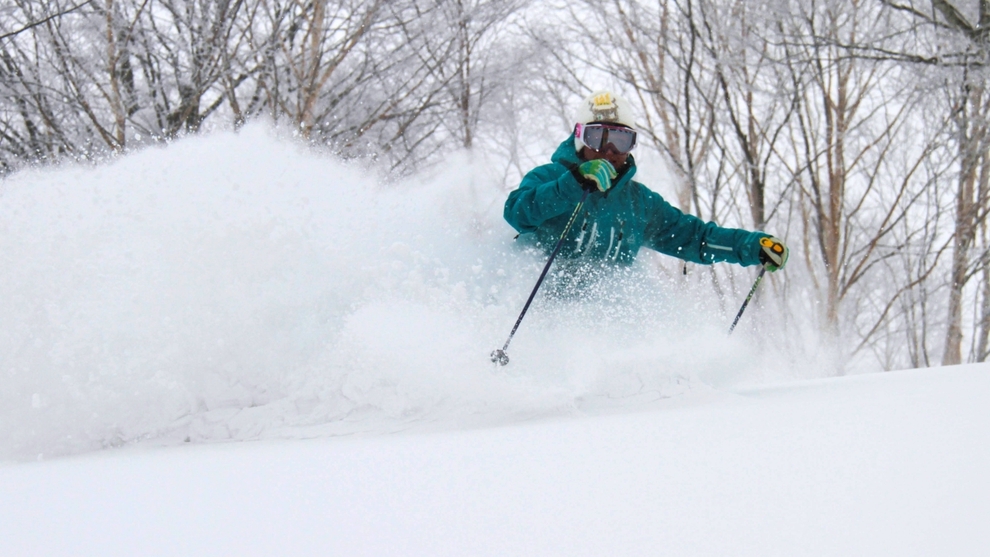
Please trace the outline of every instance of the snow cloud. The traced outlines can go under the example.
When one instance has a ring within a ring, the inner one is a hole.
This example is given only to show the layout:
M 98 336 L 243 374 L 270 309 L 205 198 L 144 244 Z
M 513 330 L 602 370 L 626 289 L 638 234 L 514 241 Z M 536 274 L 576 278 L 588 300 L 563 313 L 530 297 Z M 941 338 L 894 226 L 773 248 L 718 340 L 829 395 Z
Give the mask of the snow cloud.
M 741 340 L 725 338 L 721 314 L 700 297 L 675 296 L 677 285 L 652 275 L 645 264 L 613 277 L 600 295 L 578 300 L 539 298 L 511 345 L 512 364 L 496 370 L 487 358 L 491 350 L 502 345 L 543 265 L 543 257 L 515 246 L 512 231 L 500 218 L 505 189 L 496 170 L 478 155 L 455 154 L 433 172 L 391 183 L 380 179 L 365 165 L 317 155 L 259 125 L 135 152 L 103 166 L 75 166 L 20 172 L 0 185 L 0 459 L 19 459 L 72 453 L 138 442 L 171 443 L 390 431 L 425 422 L 447 427 L 488 424 L 676 395 L 690 386 L 743 379 L 758 359 Z

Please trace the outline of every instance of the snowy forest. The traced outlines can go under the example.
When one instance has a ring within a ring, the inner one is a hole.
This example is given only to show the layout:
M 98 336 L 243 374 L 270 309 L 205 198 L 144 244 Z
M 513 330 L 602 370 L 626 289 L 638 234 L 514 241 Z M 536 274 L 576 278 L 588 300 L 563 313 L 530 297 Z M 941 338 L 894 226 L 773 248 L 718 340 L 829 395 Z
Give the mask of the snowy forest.
M 569 2 L 514 0 L 5 0 L 0 6 L 0 174 L 68 160 L 100 162 L 124 153 L 205 131 L 234 129 L 262 120 L 341 158 L 371 161 L 398 176 L 443 164 L 445 155 L 460 150 L 484 152 L 502 162 L 506 193 L 531 166 L 547 161 L 554 145 L 568 136 L 576 102 L 595 89 L 612 88 L 634 103 L 640 136 L 637 157 L 652 153 L 668 168 L 669 184 L 649 184 L 682 210 L 723 225 L 770 231 L 791 246 L 791 263 L 761 291 L 761 301 L 791 343 L 818 337 L 832 350 L 837 372 L 863 367 L 887 370 L 985 361 L 990 353 L 990 90 L 986 87 L 990 34 L 990 0 L 573 0 Z M 726 312 L 734 312 L 754 275 L 741 268 L 690 266 L 654 257 L 657 272 L 685 278 L 722 299 Z

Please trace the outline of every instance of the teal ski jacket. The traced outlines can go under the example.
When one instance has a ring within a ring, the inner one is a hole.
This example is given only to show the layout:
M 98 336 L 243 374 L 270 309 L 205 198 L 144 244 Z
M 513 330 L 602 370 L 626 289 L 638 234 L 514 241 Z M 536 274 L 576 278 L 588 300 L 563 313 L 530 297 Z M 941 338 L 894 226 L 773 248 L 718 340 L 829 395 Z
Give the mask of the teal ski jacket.
M 723 261 L 747 266 L 759 264 L 759 239 L 768 234 L 721 227 L 684 213 L 669 204 L 658 194 L 632 179 L 636 171 L 635 159 L 630 155 L 626 167 L 622 170 L 609 191 L 589 194 L 558 255 L 564 259 L 612 262 L 619 264 L 631 264 L 642 246 L 694 263 L 709 264 Z M 549 253 L 554 247 L 584 192 L 571 169 L 584 162 L 575 151 L 573 135 L 558 147 L 549 164 L 540 166 L 526 174 L 518 189 L 510 193 L 504 207 L 504 219 L 519 232 L 521 240 L 534 241 Z

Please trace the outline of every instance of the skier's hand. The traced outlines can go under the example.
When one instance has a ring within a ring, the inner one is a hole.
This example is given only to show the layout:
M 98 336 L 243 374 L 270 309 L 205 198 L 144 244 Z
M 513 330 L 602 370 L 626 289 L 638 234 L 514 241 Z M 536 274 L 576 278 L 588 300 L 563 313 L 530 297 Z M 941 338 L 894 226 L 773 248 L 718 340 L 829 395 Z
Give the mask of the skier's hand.
M 612 181 L 616 178 L 617 174 L 616 170 L 610 162 L 604 159 L 595 159 L 582 163 L 578 168 L 578 173 L 591 182 L 593 182 L 593 186 L 589 186 L 588 191 L 594 191 L 590 187 L 597 186 L 597 190 L 604 193 L 612 187 Z
M 759 261 L 768 271 L 773 272 L 785 267 L 789 254 L 789 251 L 785 244 L 779 239 L 772 236 L 760 238 L 760 242 Z

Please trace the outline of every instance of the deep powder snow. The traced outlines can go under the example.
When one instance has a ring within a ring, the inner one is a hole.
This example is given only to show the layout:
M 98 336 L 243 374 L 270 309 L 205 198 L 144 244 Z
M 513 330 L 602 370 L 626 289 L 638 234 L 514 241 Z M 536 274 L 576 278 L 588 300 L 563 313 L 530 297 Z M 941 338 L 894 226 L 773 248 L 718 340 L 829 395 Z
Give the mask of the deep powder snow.
M 424 420 L 442 427 L 511 422 L 526 417 L 574 412 L 590 406 L 672 397 L 694 387 L 789 373 L 762 359 L 745 334 L 725 337 L 726 311 L 711 294 L 655 272 L 655 260 L 645 256 L 633 269 L 604 278 L 606 287 L 579 300 L 538 298 L 510 347 L 511 365 L 496 371 L 487 356 L 502 345 L 545 260 L 513 243 L 514 232 L 500 217 L 506 189 L 489 163 L 459 153 L 430 173 L 389 184 L 364 166 L 314 154 L 258 125 L 240 132 L 190 138 L 162 148 L 150 148 L 97 167 L 73 165 L 18 173 L 0 183 L 0 443 L 0 459 L 31 459 L 142 442 L 168 443 L 313 436 L 395 430 Z M 745 292 L 731 292 L 726 303 L 733 313 Z M 751 309 L 745 319 L 759 323 L 759 309 Z

